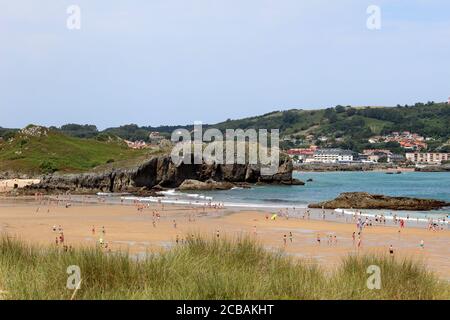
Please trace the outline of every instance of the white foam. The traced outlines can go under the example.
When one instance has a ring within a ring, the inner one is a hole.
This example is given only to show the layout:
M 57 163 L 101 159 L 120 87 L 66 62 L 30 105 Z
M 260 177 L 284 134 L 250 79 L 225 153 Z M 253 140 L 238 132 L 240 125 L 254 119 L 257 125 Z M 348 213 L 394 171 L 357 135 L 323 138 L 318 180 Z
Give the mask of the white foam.
M 281 209 L 292 208 L 292 206 L 268 204 L 249 203 L 231 202 L 224 202 L 216 201 L 218 202 L 195 200 L 197 201 L 193 201 L 188 199 L 184 199 L 161 197 L 139 197 L 132 196 L 128 197 L 122 197 L 123 200 L 135 201 L 144 202 L 161 203 L 168 204 L 191 205 L 196 206 L 212 206 L 220 204 L 227 208 L 227 207 L 240 208 L 247 208 L 270 209 Z M 306 208 L 306 205 L 296 205 L 295 208 Z M 204 197 L 207 199 L 213 199 L 210 197 Z
M 387 220 L 394 220 L 394 216 L 390 214 L 384 214 L 380 213 L 378 214 L 368 213 L 364 213 L 356 211 L 352 211 L 338 208 L 334 210 L 334 211 L 338 213 L 355 216 L 362 217 L 375 218 L 376 216 L 379 217 L 382 215 Z M 441 223 L 447 224 L 450 222 L 437 218 L 426 218 L 410 217 L 408 220 L 408 217 L 404 217 L 397 215 L 396 216 L 397 219 L 402 219 L 406 221 L 410 220 L 415 221 L 423 222 L 427 223 L 431 221 L 436 222 L 437 221 Z

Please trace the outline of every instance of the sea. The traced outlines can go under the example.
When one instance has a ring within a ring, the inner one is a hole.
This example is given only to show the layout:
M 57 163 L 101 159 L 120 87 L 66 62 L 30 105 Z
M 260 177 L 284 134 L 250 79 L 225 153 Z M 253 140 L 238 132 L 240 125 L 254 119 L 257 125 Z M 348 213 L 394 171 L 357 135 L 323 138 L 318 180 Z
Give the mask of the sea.
M 450 202 L 450 172 L 403 172 L 399 174 L 387 174 L 383 172 L 370 171 L 366 172 L 356 171 L 354 172 L 294 172 L 293 177 L 306 182 L 304 186 L 289 186 L 275 185 L 253 186 L 249 188 L 234 188 L 229 190 L 213 191 L 183 192 L 174 190 L 164 191 L 165 202 L 186 204 L 223 203 L 227 207 L 256 208 L 274 210 L 284 208 L 306 208 L 309 204 L 333 199 L 343 192 L 352 192 L 361 191 L 373 194 L 381 194 L 391 196 L 401 196 L 442 200 Z M 386 215 L 393 215 L 426 218 L 435 218 L 448 217 L 450 213 L 450 206 L 439 210 L 414 212 L 408 211 L 400 212 L 382 212 Z M 366 212 L 378 212 L 380 210 L 362 210 Z

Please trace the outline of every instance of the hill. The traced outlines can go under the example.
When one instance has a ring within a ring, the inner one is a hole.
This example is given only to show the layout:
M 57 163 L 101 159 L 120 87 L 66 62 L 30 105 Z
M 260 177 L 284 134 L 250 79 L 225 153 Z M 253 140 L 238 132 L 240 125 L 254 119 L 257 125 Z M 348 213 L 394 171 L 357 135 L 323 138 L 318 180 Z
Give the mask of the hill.
M 89 170 L 103 164 L 135 158 L 144 155 L 145 151 L 129 149 L 121 139 L 116 137 L 104 135 L 97 135 L 96 139 L 85 139 L 70 137 L 59 132 L 43 127 L 30 125 L 16 133 L 13 137 L 0 143 L 0 171 L 10 171 L 33 174 L 38 173 L 47 173 L 56 171 L 67 172 L 80 172 Z
M 329 147 L 342 147 L 359 151 L 367 147 L 374 147 L 367 142 L 368 138 L 375 135 L 385 134 L 395 131 L 410 131 L 434 139 L 429 144 L 429 150 L 443 149 L 443 145 L 450 139 L 450 105 L 446 103 L 438 103 L 431 102 L 424 104 L 419 102 L 413 106 L 381 107 L 360 107 L 340 106 L 319 110 L 306 110 L 296 109 L 285 111 L 277 111 L 260 116 L 236 120 L 229 120 L 212 126 L 222 130 L 227 129 L 267 128 L 279 128 L 284 141 L 284 148 L 296 146 L 307 145 L 311 143 Z M 394 149 L 400 147 L 395 145 L 387 145 L 388 148 Z M 376 147 L 386 147 L 384 144 Z M 327 139 L 320 140 L 321 136 Z
M 233 120 L 229 120 L 215 124 L 204 125 L 204 128 L 233 129 L 273 129 L 278 128 L 283 139 L 282 147 L 286 148 L 307 146 L 313 144 L 325 147 L 339 147 L 360 151 L 365 148 L 388 148 L 395 152 L 404 152 L 397 143 L 392 143 L 375 145 L 367 143 L 368 138 L 375 135 L 387 134 L 393 131 L 409 131 L 430 138 L 428 150 L 433 151 L 450 151 L 448 142 L 450 138 L 450 105 L 446 103 L 417 103 L 413 106 L 379 107 L 362 107 L 338 106 L 331 108 L 316 110 L 293 109 L 285 111 L 276 111 L 259 116 Z M 87 137 L 91 138 L 103 133 L 115 135 L 128 140 L 141 140 L 148 141 L 149 132 L 157 131 L 168 138 L 175 129 L 184 128 L 192 131 L 192 124 L 176 126 L 164 126 L 154 127 L 131 124 L 109 128 L 99 132 L 95 126 L 70 124 L 54 129 L 71 136 L 83 138 Z
M 295 109 L 284 111 L 276 111 L 259 116 L 235 120 L 229 120 L 216 124 L 204 125 L 204 129 L 214 127 L 223 131 L 227 129 L 280 129 L 282 148 L 303 147 L 313 144 L 323 147 L 338 147 L 360 151 L 366 148 L 385 148 L 398 153 L 406 152 L 395 142 L 369 144 L 368 138 L 397 131 L 410 131 L 427 137 L 428 151 L 450 152 L 450 104 L 429 102 L 427 103 L 418 103 L 413 106 L 381 107 L 360 107 L 340 106 L 318 110 L 309 110 Z M 25 173 L 44 173 L 56 171 L 69 172 L 80 172 L 100 168 L 123 167 L 142 159 L 150 152 L 158 151 L 140 151 L 127 148 L 122 139 L 133 140 L 148 140 L 149 132 L 156 131 L 167 137 L 177 128 L 193 129 L 192 124 L 180 126 L 141 127 L 133 124 L 110 128 L 100 131 L 93 125 L 68 124 L 58 128 L 54 127 L 48 128 L 31 126 L 22 130 L 0 128 L 0 171 L 15 171 Z

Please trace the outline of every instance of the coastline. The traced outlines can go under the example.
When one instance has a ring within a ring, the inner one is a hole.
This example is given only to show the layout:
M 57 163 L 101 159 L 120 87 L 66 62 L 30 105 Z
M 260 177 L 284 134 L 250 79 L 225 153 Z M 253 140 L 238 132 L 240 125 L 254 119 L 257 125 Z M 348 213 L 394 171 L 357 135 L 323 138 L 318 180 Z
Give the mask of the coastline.
M 355 171 L 368 172 L 450 172 L 450 164 L 439 165 L 409 166 L 398 166 L 394 164 L 377 164 L 379 163 L 369 164 L 354 163 L 344 164 L 336 164 L 332 163 L 328 164 L 318 163 L 313 163 L 309 164 L 295 164 L 293 168 L 294 172 L 349 172 Z

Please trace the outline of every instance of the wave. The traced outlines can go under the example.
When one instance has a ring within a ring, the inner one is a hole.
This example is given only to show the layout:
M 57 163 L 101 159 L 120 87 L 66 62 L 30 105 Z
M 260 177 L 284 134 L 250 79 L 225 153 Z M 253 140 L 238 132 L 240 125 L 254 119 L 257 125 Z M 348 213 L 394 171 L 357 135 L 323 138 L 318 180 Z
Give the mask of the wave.
M 188 193 L 176 191 L 175 189 L 169 189 L 171 190 L 157 192 L 159 193 L 157 194 L 163 195 L 167 197 L 171 197 L 184 198 L 186 197 L 191 198 L 195 198 L 207 200 L 213 200 L 213 198 L 200 194 Z
M 276 204 L 257 203 L 251 202 L 235 202 L 219 201 L 213 202 L 209 201 L 205 201 L 205 199 L 185 199 L 166 197 L 142 197 L 130 196 L 120 197 L 124 200 L 144 202 L 158 203 L 169 204 L 188 205 L 193 206 L 207 206 L 216 204 L 220 203 L 229 208 L 244 208 L 267 209 L 282 209 L 286 208 L 286 205 Z M 301 208 L 306 208 L 306 205 L 298 205 L 297 203 L 296 207 Z
M 380 212 L 376 213 L 372 213 L 353 211 L 338 208 L 334 210 L 337 213 L 359 217 L 363 217 L 374 218 L 377 216 L 380 217 L 382 214 L 386 219 L 387 220 L 393 220 L 394 216 L 390 214 L 384 214 Z M 445 220 L 443 220 L 441 216 L 441 218 L 432 217 L 426 218 L 413 217 L 409 218 L 407 216 L 401 215 L 397 215 L 396 213 L 396 218 L 399 219 L 415 221 L 419 222 L 419 221 L 424 223 L 427 222 L 438 220 L 439 223 L 448 224 L 449 224 L 449 221 Z
M 306 202 L 302 203 L 298 201 L 293 200 L 289 200 L 276 198 L 264 198 L 259 200 L 263 202 L 278 203 L 295 204 L 306 204 Z M 253 199 L 248 199 L 251 200 Z

